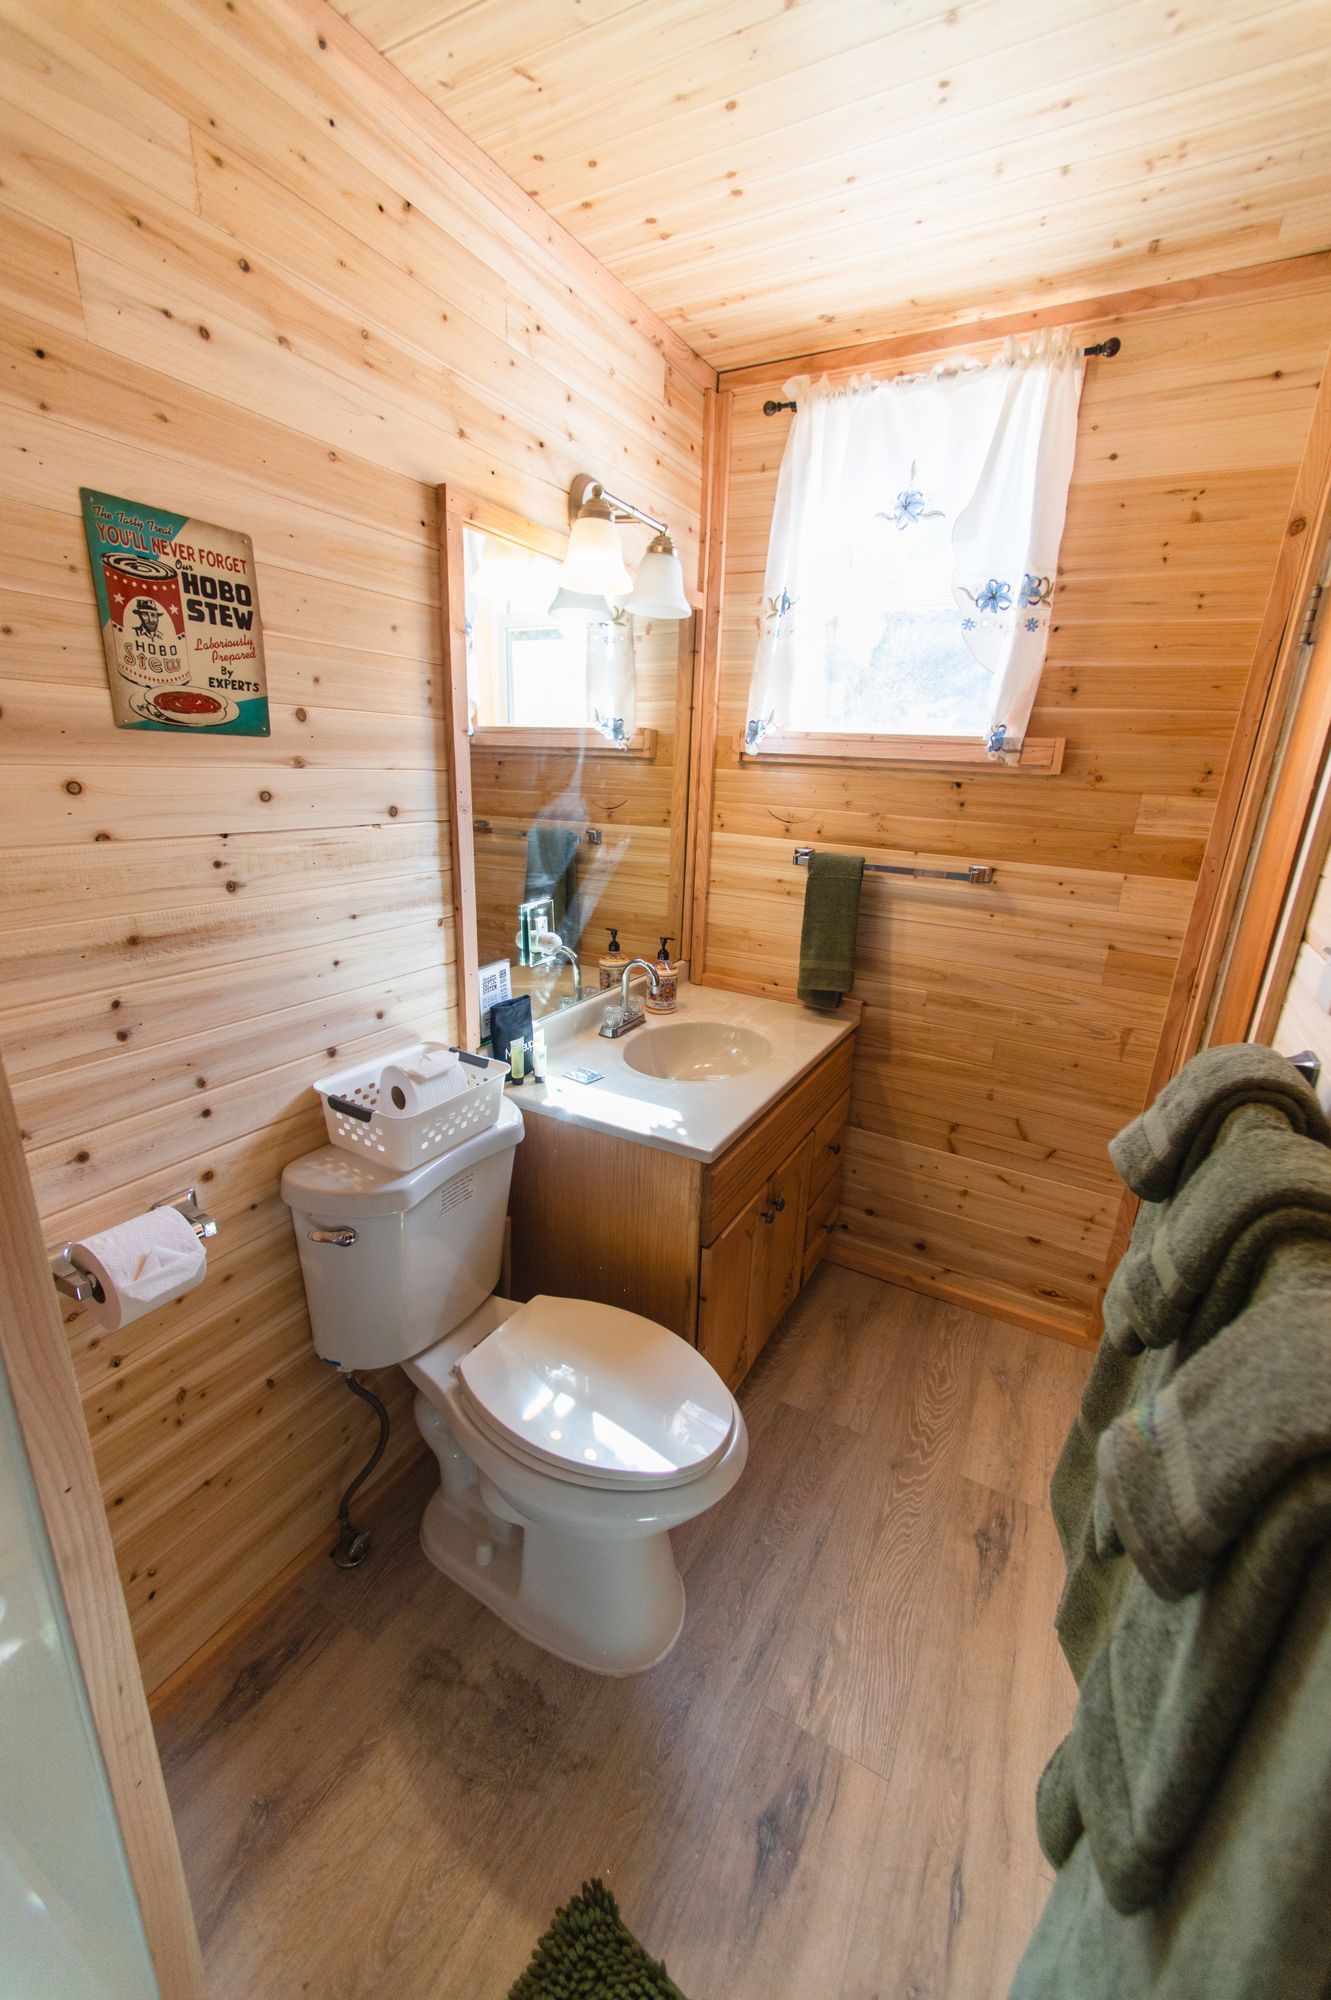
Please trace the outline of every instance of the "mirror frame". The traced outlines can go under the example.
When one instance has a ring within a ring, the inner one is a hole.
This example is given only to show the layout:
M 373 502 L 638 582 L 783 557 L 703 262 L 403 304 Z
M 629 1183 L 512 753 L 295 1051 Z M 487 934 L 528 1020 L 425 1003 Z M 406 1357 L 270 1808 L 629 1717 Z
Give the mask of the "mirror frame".
M 475 827 L 472 790 L 466 643 L 464 529 L 469 527 L 561 561 L 567 545 L 568 529 L 552 529 L 452 485 L 436 487 L 443 660 L 443 720 L 447 766 L 458 1043 L 469 1050 L 479 1047 L 479 956 L 475 882 Z M 679 957 L 688 958 L 691 899 L 686 875 L 692 859 L 689 817 L 692 770 L 696 757 L 694 717 L 695 667 L 703 620 L 700 597 L 688 591 L 694 616 L 680 621 L 676 678 L 676 716 L 669 823 L 667 929 L 679 940 Z M 595 741 L 582 748 L 598 758 L 655 757 L 654 731 L 638 731 L 628 751 Z M 567 739 L 569 731 L 547 732 Z M 550 747 L 575 748 L 565 741 Z

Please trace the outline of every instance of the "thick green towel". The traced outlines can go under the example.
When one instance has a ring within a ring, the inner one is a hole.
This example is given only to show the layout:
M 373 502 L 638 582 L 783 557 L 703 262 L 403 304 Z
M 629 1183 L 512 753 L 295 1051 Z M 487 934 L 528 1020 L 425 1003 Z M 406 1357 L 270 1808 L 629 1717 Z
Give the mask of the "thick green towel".
M 1044 1771 L 1037 1794 L 1037 1825 L 1046 1857 L 1060 1869 L 1084 1835 L 1110 1905 L 1128 1915 L 1160 1900 L 1201 1819 L 1213 1789 L 1248 1731 L 1250 1714 L 1266 1674 L 1284 1646 L 1310 1564 L 1323 1557 L 1331 1540 L 1331 1462 L 1322 1459 L 1293 1472 L 1257 1512 L 1247 1532 L 1205 1587 L 1178 1601 L 1162 1601 L 1125 1559 L 1128 1580 L 1108 1636 L 1083 1677 L 1075 1725 Z M 1323 1719 L 1320 1743 L 1307 1745 L 1331 1777 L 1331 1732 Z M 1291 1846 L 1311 1837 L 1292 1815 L 1287 1836 Z
M 1111 1161 L 1130 1189 L 1146 1200 L 1161 1201 L 1173 1191 L 1209 1153 L 1223 1120 L 1241 1103 L 1270 1103 L 1281 1109 L 1294 1130 L 1331 1145 L 1331 1128 L 1313 1090 L 1287 1059 L 1265 1045 L 1244 1043 L 1209 1048 L 1193 1058 L 1148 1109 L 1116 1135 L 1109 1145 Z
M 1094 1509 L 1097 1481 L 1097 1445 L 1101 1434 L 1154 1384 L 1155 1376 L 1166 1372 L 1165 1358 L 1154 1352 L 1127 1354 L 1103 1338 L 1077 1414 L 1054 1473 L 1051 1488 L 1051 1507 L 1064 1552 L 1067 1574 L 1055 1621 L 1058 1637 L 1073 1676 L 1079 1684 L 1111 1621 L 1127 1575 L 1124 1563 L 1107 1559 L 1097 1549 L 1094 1532 Z M 1131 1238 L 1134 1246 L 1153 1231 L 1159 1210 L 1145 1205 L 1139 1212 Z
M 817 851 L 810 855 L 805 893 L 797 995 L 809 1005 L 827 1011 L 834 1010 L 854 982 L 857 917 L 864 858 Z
M 1311 1458 L 1331 1456 L 1331 1252 L 1320 1246 L 1324 1260 L 1319 1289 L 1288 1292 L 1251 1305 L 1176 1371 L 1159 1393 L 1146 1398 L 1113 1423 L 1099 1440 L 1096 1540 L 1101 1553 L 1126 1553 L 1153 1592 L 1163 1599 L 1179 1599 L 1202 1585 L 1216 1560 L 1246 1530 L 1254 1514 L 1284 1477 Z
M 1104 1329 L 1113 1343 L 1132 1353 L 1140 1346 L 1162 1347 L 1193 1333 L 1195 1320 L 1213 1332 L 1243 1309 L 1255 1278 L 1272 1249 L 1284 1239 L 1319 1235 L 1331 1242 L 1331 1148 L 1290 1131 L 1279 1111 L 1266 1105 L 1243 1107 L 1228 1117 L 1212 1153 L 1158 1213 L 1158 1225 L 1148 1240 L 1135 1240 L 1111 1278 L 1104 1300 Z M 1267 1129 L 1258 1120 L 1273 1120 L 1280 1129 Z
M 1331 1901 L 1326 1880 L 1331 1828 L 1331 1547 L 1322 1547 L 1302 1580 L 1277 1651 L 1256 1689 L 1241 1732 L 1211 1791 L 1165 1891 L 1153 1905 L 1127 1916 L 1114 1908 L 1101 1881 L 1089 1840 L 1083 1835 L 1060 1871 L 1011 1989 L 1011 2000 L 1324 2000 L 1331 1988 Z

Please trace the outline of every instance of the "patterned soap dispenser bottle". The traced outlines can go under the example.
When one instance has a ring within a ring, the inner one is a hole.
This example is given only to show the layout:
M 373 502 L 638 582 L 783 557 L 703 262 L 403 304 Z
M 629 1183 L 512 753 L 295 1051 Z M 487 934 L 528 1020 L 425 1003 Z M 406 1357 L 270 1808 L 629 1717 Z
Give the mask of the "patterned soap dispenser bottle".
M 610 927 L 608 950 L 598 959 L 599 985 L 601 990 L 608 990 L 618 984 L 623 967 L 628 960 L 620 947 L 616 927 Z
M 645 1005 L 648 1011 L 655 1013 L 667 1013 L 675 1011 L 677 1000 L 678 965 L 671 962 L 669 951 L 670 937 L 663 935 L 654 969 L 657 976 L 657 990 L 654 994 L 650 989 L 645 997 Z

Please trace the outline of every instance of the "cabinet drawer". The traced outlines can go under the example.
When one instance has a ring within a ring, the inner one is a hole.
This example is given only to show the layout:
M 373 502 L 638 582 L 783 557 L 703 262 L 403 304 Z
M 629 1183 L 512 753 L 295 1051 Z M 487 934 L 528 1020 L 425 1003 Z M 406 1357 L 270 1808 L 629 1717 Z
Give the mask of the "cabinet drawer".
M 785 1099 L 764 1116 L 715 1163 L 704 1170 L 701 1195 L 701 1241 L 711 1243 L 752 1198 L 756 1187 L 784 1160 L 803 1135 L 822 1122 L 820 1109 L 833 1099 L 832 1109 L 848 1097 L 853 1041 L 849 1037 L 834 1048 L 791 1091 Z

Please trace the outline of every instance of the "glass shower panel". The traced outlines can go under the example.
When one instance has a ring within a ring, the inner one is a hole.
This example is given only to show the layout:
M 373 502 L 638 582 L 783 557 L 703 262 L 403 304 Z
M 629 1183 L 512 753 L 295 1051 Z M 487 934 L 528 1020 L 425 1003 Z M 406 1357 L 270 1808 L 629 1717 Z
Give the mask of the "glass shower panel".
M 0 1363 L 0 1968 L 4 2000 L 157 2000 L 159 1995 L 74 1645 L 5 1372 Z

